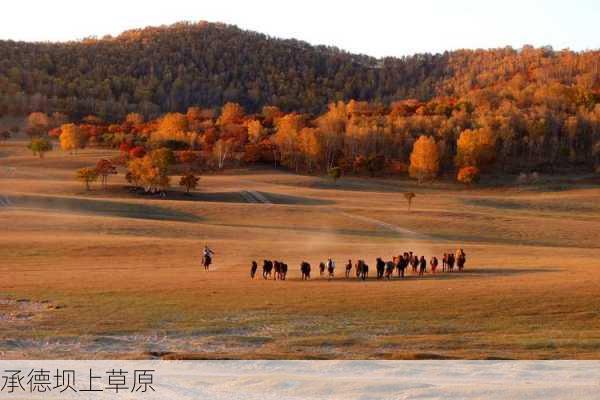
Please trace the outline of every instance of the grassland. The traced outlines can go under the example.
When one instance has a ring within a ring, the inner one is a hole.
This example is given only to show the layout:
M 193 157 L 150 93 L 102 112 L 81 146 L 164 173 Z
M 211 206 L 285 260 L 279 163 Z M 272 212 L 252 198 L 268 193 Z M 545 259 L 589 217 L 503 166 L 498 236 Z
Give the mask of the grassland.
M 562 182 L 532 187 L 464 188 L 445 183 L 425 186 L 402 180 L 344 178 L 336 184 L 324 178 L 294 175 L 272 170 L 252 169 L 202 176 L 199 191 L 189 198 L 179 195 L 163 199 L 138 196 L 126 191 L 122 173 L 110 180 L 109 189 L 85 192 L 83 184 L 74 180 L 74 170 L 110 155 L 108 150 L 88 149 L 74 156 L 55 150 L 41 160 L 28 154 L 23 140 L 14 139 L 0 145 L 0 296 L 0 350 L 2 357 L 95 358 L 369 358 L 402 359 L 443 358 L 537 358 L 600 359 L 600 187 L 591 183 Z M 343 280 L 341 267 L 346 259 L 388 257 L 408 249 L 430 257 L 458 247 L 464 247 L 469 257 L 466 272 L 388 282 Z M 291 266 L 289 281 L 250 280 L 248 275 L 250 260 L 282 259 Z M 315 263 L 330 256 L 338 261 L 337 279 L 300 281 L 298 265 L 303 259 Z M 206 241 L 216 252 L 215 269 L 207 273 L 199 267 L 200 250 Z M 247 203 L 243 194 L 246 190 L 259 193 L 272 203 Z M 408 189 L 417 193 L 412 212 L 407 211 L 402 192 Z

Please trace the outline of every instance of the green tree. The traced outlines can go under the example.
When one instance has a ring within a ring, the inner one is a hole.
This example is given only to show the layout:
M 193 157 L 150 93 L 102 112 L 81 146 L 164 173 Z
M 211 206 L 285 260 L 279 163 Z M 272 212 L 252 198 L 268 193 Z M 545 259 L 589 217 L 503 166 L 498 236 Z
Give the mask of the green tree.
M 33 155 L 37 155 L 41 158 L 43 158 L 45 153 L 52 150 L 52 144 L 45 136 L 40 138 L 33 138 L 30 142 L 27 147 L 32 151 Z
M 342 171 L 340 167 L 333 167 L 328 170 L 328 174 L 332 179 L 335 182 L 333 183 L 337 183 L 338 179 L 341 177 L 342 173 Z

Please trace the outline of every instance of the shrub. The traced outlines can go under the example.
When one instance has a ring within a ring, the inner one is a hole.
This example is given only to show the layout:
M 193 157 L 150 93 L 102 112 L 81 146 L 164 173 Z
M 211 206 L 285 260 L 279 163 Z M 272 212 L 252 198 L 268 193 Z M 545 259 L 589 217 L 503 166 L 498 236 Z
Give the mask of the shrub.
M 468 166 L 460 169 L 457 176 L 457 180 L 462 183 L 467 184 L 472 184 L 478 182 L 480 178 L 480 170 L 476 167 L 472 166 Z

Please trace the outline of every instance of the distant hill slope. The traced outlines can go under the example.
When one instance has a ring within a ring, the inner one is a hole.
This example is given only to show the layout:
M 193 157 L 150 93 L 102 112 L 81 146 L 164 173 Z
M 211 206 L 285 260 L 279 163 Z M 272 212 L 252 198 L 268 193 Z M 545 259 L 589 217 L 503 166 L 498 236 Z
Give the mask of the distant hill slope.
M 0 114 L 25 114 L 31 111 L 62 111 L 76 118 L 89 114 L 96 114 L 108 120 L 120 119 L 128 112 L 137 111 L 151 117 L 169 111 L 183 111 L 189 106 L 217 107 L 229 101 L 239 102 L 249 111 L 255 111 L 266 105 L 276 105 L 287 111 L 322 112 L 330 101 L 355 99 L 386 103 L 405 98 L 429 99 L 438 95 L 459 95 L 473 89 L 496 85 L 500 82 L 508 82 L 517 76 L 535 80 L 556 78 L 565 83 L 574 83 L 578 80 L 591 87 L 598 87 L 598 52 L 577 53 L 552 51 L 547 49 L 463 51 L 434 55 L 424 54 L 401 58 L 376 59 L 368 56 L 351 54 L 332 47 L 316 46 L 294 40 L 284 40 L 222 24 L 199 22 L 127 31 L 118 36 L 64 43 L 33 43 L 0 41 Z

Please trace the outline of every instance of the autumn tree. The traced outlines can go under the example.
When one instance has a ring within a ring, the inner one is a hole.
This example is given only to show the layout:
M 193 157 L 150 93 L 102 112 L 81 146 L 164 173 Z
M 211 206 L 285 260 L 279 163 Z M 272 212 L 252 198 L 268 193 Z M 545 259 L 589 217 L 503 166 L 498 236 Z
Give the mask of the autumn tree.
M 213 156 L 216 161 L 217 165 L 219 169 L 223 169 L 225 164 L 227 160 L 231 157 L 233 148 L 233 140 L 228 140 L 220 139 L 213 145 Z
M 46 134 L 51 127 L 51 121 L 47 114 L 40 112 L 33 112 L 27 117 L 25 130 L 28 135 L 33 136 L 41 136 Z
M 248 140 L 253 143 L 258 143 L 265 137 L 266 131 L 262 124 L 259 120 L 251 120 L 247 122 Z
M 86 187 L 86 190 L 91 190 L 90 183 L 96 181 L 98 177 L 98 172 L 95 170 L 97 169 L 85 167 L 78 170 L 76 175 L 77 179 L 85 183 Z
M 41 158 L 44 158 L 45 153 L 52 150 L 52 143 L 48 139 L 44 137 L 38 138 L 32 138 L 28 145 L 28 149 L 32 151 L 33 155 L 37 155 Z
M 238 103 L 228 102 L 222 107 L 221 114 L 217 122 L 218 125 L 225 126 L 231 124 L 241 124 L 244 118 L 245 112 L 242 106 Z
M 200 178 L 194 175 L 194 174 L 190 172 L 180 178 L 179 185 L 185 188 L 187 193 L 189 194 L 191 190 L 196 189 L 199 179 Z
M 95 169 L 97 173 L 101 178 L 102 187 L 106 188 L 108 176 L 111 175 L 117 174 L 117 170 L 113 163 L 109 160 L 105 159 L 102 159 L 97 162 Z
M 130 113 L 126 115 L 125 121 L 126 123 L 132 126 L 139 126 L 143 124 L 144 122 L 144 116 L 138 113 Z
M 61 147 L 64 151 L 68 151 L 71 153 L 75 152 L 79 149 L 85 148 L 86 139 L 84 134 L 78 126 L 71 123 L 61 126 L 61 133 L 59 138 Z
M 457 146 L 456 165 L 460 167 L 471 166 L 479 168 L 487 166 L 493 162 L 495 158 L 496 143 L 496 139 L 490 128 L 481 128 L 472 130 L 468 129 L 462 132 L 457 142 Z
M 429 136 L 420 136 L 414 144 L 410 159 L 409 173 L 411 177 L 418 179 L 419 183 L 426 179 L 434 179 L 439 172 L 440 160 L 439 148 L 434 138 Z
M 480 172 L 478 168 L 471 166 L 461 168 L 458 172 L 457 177 L 457 181 L 462 182 L 460 183 L 470 184 L 474 183 L 478 181 L 480 177 Z

